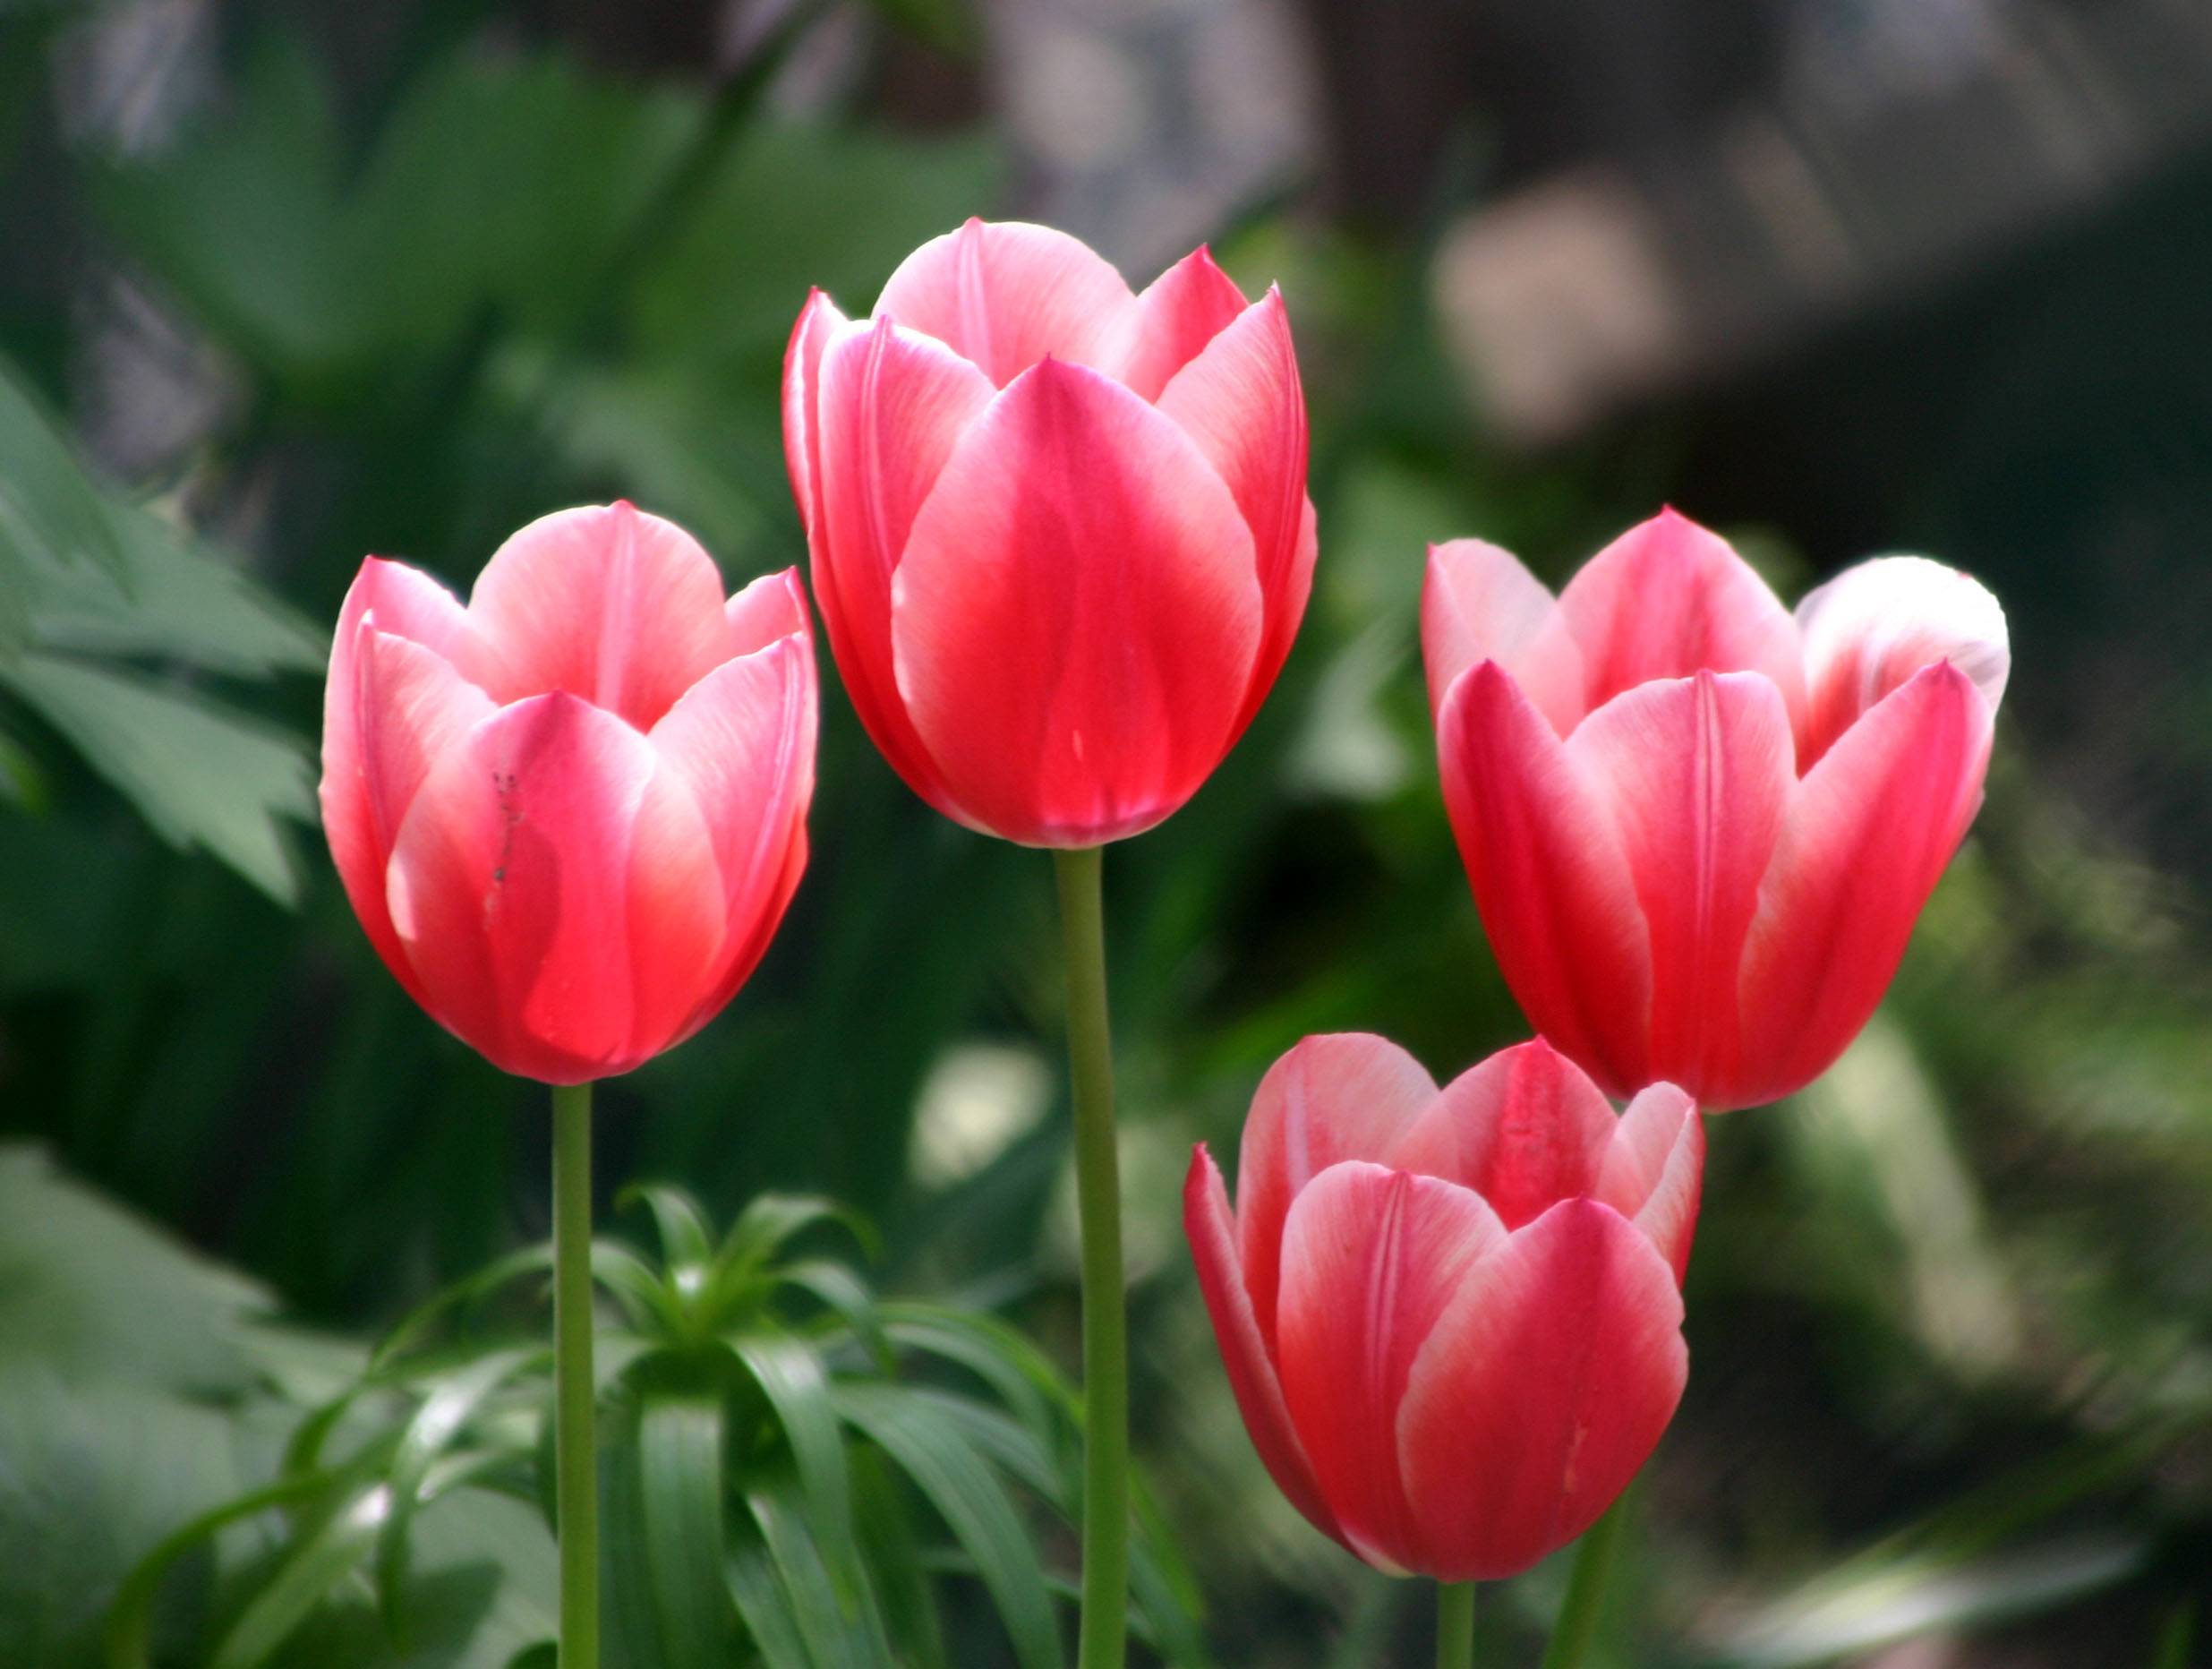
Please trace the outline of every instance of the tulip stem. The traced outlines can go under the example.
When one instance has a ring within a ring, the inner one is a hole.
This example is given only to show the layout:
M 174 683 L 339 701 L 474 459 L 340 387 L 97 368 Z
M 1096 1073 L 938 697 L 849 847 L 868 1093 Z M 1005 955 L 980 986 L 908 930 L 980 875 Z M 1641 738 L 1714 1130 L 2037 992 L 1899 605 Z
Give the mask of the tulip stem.
M 1629 1496 L 1625 1493 L 1580 1539 L 1567 1592 L 1541 1669 L 1580 1669 L 1595 1638 L 1616 1552 L 1628 1515 Z
M 597 1669 L 599 1652 L 597 1477 L 592 1270 L 591 1083 L 553 1087 L 554 1322 L 556 1369 L 556 1528 L 560 1583 L 559 1669 Z
M 1437 1669 L 1471 1669 L 1474 1659 L 1475 1583 L 1470 1582 L 1438 1585 Z
M 1123 1669 L 1127 1624 L 1128 1504 L 1128 1379 L 1124 1283 L 1102 897 L 1102 851 L 1092 848 L 1055 852 L 1063 942 L 1081 1256 L 1081 1315 L 1086 1444 L 1079 1669 Z

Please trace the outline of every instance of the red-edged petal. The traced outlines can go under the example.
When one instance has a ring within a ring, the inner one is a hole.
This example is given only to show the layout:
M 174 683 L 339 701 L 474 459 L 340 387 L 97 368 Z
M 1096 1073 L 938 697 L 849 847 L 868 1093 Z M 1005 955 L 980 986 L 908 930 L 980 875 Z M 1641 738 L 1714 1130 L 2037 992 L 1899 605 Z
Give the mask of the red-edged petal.
M 723 664 L 683 697 L 649 735 L 662 768 L 684 783 L 705 819 L 719 875 L 724 928 L 722 962 L 699 993 L 682 1031 L 687 1035 L 728 1003 L 764 948 L 797 877 L 786 874 L 795 831 L 801 828 L 813 790 L 818 703 L 811 651 L 804 636 L 793 632 L 764 649 Z
M 1627 1217 L 1650 1237 L 1675 1271 L 1678 1285 L 1686 1275 L 1701 1194 L 1704 1145 L 1704 1127 L 1695 1101 L 1677 1086 L 1661 1083 L 1641 1091 L 1622 1115 L 1604 1160 L 1593 1196 Z
M 1123 363 L 1137 324 L 1138 303 L 1117 270 L 1079 240 L 1050 227 L 1019 222 L 987 223 L 971 218 L 961 229 L 922 244 L 897 268 L 877 300 L 875 313 L 934 337 L 979 369 L 1001 389 L 1047 356 L 1104 370 Z
M 1858 717 L 1926 665 L 1947 660 L 1973 681 L 1994 715 L 2010 674 L 2009 635 L 2003 611 L 1994 595 L 1969 575 L 1923 558 L 1899 555 L 1863 562 L 1808 594 L 1796 610 L 1807 663 L 1808 711 L 1800 768 L 1807 770 Z
M 1706 1098 L 1709 1085 L 1726 1083 L 1736 1069 L 1739 1038 L 1737 997 L 1743 948 L 1795 783 L 1793 738 L 1781 700 L 1771 682 L 1759 673 L 1699 674 L 1644 684 L 1592 713 L 1566 745 L 1568 755 L 1610 801 L 1649 934 L 1652 996 L 1644 1082 L 1668 1080 Z
M 1569 1060 L 1541 1038 L 1501 1051 L 1458 1076 L 1387 1151 L 1384 1163 L 1451 1181 L 1482 1194 L 1508 1229 L 1517 1228 L 1563 1200 L 1593 1192 L 1619 1122 L 1601 1091 Z
M 481 574 L 473 591 L 469 612 L 483 645 L 479 682 L 502 704 L 555 690 L 568 692 L 646 730 L 704 674 L 729 657 L 720 572 L 697 542 L 673 523 L 619 503 L 559 511 L 530 524 L 506 540 Z
M 1439 762 L 1446 803 L 1489 939 L 1507 982 L 1536 1030 L 1592 1074 L 1609 1093 L 1624 1096 L 1648 1081 L 1645 1028 L 1651 1004 L 1650 942 L 1621 843 L 1605 800 L 1588 784 L 1550 725 L 1498 663 L 1483 661 L 1458 678 L 1448 695 L 1439 723 Z
M 1349 1546 L 1370 1562 L 1401 1571 L 1428 1571 L 1431 1558 L 1409 1505 L 1409 1491 L 1420 1485 L 1400 1464 L 1400 1407 L 1430 1335 L 1486 1257 L 1509 1243 L 1493 1211 L 1473 1193 L 1449 1183 L 1353 1160 L 1325 1170 L 1299 1194 L 1285 1224 L 1277 1357 L 1285 1400 L 1319 1483 Z
M 818 517 L 816 409 L 818 365 L 828 339 L 848 321 L 832 300 L 818 289 L 813 289 L 795 324 L 787 347 L 782 376 L 782 416 L 787 469 L 803 527 L 811 536 Z
M 1158 409 L 1178 424 L 1227 484 L 1251 533 L 1265 614 L 1261 641 L 1252 667 L 1251 687 L 1235 729 L 1240 732 L 1260 706 L 1290 649 L 1310 592 L 1316 543 L 1311 509 L 1305 495 L 1308 442 L 1306 415 L 1287 314 L 1278 292 L 1271 287 L 1265 297 L 1244 311 L 1174 376 L 1157 399 Z
M 1026 844 L 1082 847 L 1141 832 L 1179 808 L 1223 756 L 1243 703 L 1263 622 L 1251 535 L 1226 487 L 1174 424 L 1115 381 L 1076 366 L 1048 359 L 1017 381 L 969 428 L 915 521 L 892 586 L 892 638 L 899 692 L 951 795 L 979 827 Z
M 1920 911 L 1977 810 L 1990 750 L 1992 721 L 1987 701 L 1960 669 L 1943 662 L 1916 674 L 1847 731 L 1797 789 L 1771 865 L 1744 957 L 1741 980 L 1747 1060 L 1734 1081 L 1707 1106 L 1750 1106 L 1788 1094 L 1823 1072 L 1866 1022 L 1892 979 Z
M 1397 1468 L 1405 1480 L 1424 1573 L 1449 1582 L 1516 1575 L 1585 1530 L 1634 1478 L 1670 1420 L 1687 1379 L 1687 1356 L 1679 1331 L 1683 1311 L 1674 1277 L 1650 1239 L 1610 1208 L 1587 1199 L 1562 1203 L 1475 1263 L 1416 1358 L 1396 1425 Z
M 1324 1533 L 1341 1540 L 1342 1536 L 1320 1491 L 1292 1423 L 1269 1351 L 1240 1267 L 1236 1247 L 1237 1228 L 1218 1169 L 1203 1143 L 1196 1147 L 1183 1189 L 1183 1220 L 1198 1276 L 1229 1380 L 1251 1441 L 1272 1477 L 1297 1510 Z
M 1298 1193 L 1319 1173 L 1345 1160 L 1380 1161 L 1438 1095 L 1437 1086 L 1424 1068 L 1397 1044 L 1370 1033 L 1310 1035 L 1280 1057 L 1264 1076 L 1255 1094 L 1243 1133 L 1238 1170 L 1240 1261 L 1264 1338 L 1272 1349 L 1284 1222 Z
M 1794 724 L 1805 713 L 1803 655 L 1796 622 L 1761 578 L 1718 535 L 1670 509 L 1625 534 L 1583 568 L 1560 595 L 1559 604 L 1586 661 L 1588 706 L 1593 708 L 1644 681 L 1691 676 L 1700 671 L 1763 672 L 1777 687 Z
M 1570 732 L 1587 710 L 1584 659 L 1555 597 L 1515 557 L 1499 546 L 1477 539 L 1463 539 L 1430 546 L 1422 603 L 1422 641 L 1432 712 L 1438 712 L 1459 674 L 1483 659 L 1500 664 L 1561 737 Z
M 892 584 L 917 514 L 964 435 L 995 398 L 991 383 L 967 361 L 928 337 L 881 321 L 852 327 L 839 336 L 824 355 L 817 406 L 821 512 L 813 540 L 816 588 L 846 689 L 872 739 L 902 778 L 940 809 L 959 817 L 899 696 L 893 666 L 891 612 Z
M 373 557 L 366 560 L 344 600 L 334 638 L 326 685 L 320 799 L 323 827 L 346 894 L 372 944 L 413 996 L 418 992 L 390 920 L 384 896 L 384 872 L 390 848 L 391 825 L 380 822 L 370 792 L 364 718 L 374 715 L 362 702 L 360 651 L 364 620 L 373 614 L 372 630 L 416 642 L 442 659 L 467 652 L 474 637 L 465 610 L 453 595 L 431 578 L 405 565 Z
M 440 757 L 412 803 L 395 843 L 387 884 L 392 919 L 431 1014 L 505 1070 L 551 1083 L 577 1083 L 628 1070 L 665 1045 L 696 1003 L 715 966 L 725 934 L 712 835 L 688 787 L 673 773 L 658 771 L 653 745 L 619 719 L 568 693 L 552 693 L 500 710 Z
M 1142 398 L 1156 401 L 1175 374 L 1200 354 L 1248 305 L 1243 294 L 1202 246 L 1163 273 L 1137 297 L 1136 324 L 1126 361 L 1117 368 L 1119 379 Z

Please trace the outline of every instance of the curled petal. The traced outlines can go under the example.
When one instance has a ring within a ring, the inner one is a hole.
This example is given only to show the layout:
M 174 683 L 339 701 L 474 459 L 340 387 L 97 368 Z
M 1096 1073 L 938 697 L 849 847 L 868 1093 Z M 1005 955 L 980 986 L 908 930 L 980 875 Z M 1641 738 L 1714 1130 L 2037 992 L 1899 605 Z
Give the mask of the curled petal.
M 1625 690 L 1653 680 L 1685 678 L 1700 672 L 1760 672 L 1774 684 L 1795 726 L 1806 709 L 1802 647 L 1796 623 L 1764 582 L 1723 539 L 1670 509 L 1625 534 L 1583 568 L 1560 595 L 1559 604 L 1585 659 L 1588 704 L 1593 709 Z
M 1700 1200 L 1704 1149 L 1704 1127 L 1695 1101 L 1674 1085 L 1661 1083 L 1639 1091 L 1619 1119 L 1592 1195 L 1629 1219 L 1650 1237 L 1673 1270 L 1678 1285 L 1686 1274 Z
M 1420 1484 L 1401 1463 L 1400 1408 L 1431 1333 L 1488 1255 L 1509 1242 L 1496 1216 L 1478 1195 L 1450 1183 L 1352 1160 L 1327 1169 L 1299 1194 L 1285 1222 L 1277 1357 L 1286 1405 L 1346 1544 L 1371 1563 L 1404 1571 L 1432 1567 L 1408 1494 Z
M 747 655 L 783 638 L 797 637 L 810 646 L 812 635 L 806 596 L 796 570 L 789 569 L 759 577 L 729 599 L 724 607 L 729 656 Z
M 2009 676 L 2009 635 L 2003 612 L 1995 597 L 1970 576 L 1923 558 L 1898 555 L 1861 563 L 1806 595 L 1796 610 L 1807 662 L 1808 713 L 1800 766 L 1807 770 L 1858 718 L 1926 666 L 1948 660 L 1972 681 L 1994 715 Z
M 1224 754 L 1245 695 L 1263 621 L 1251 535 L 1226 488 L 1174 423 L 1106 377 L 1049 359 L 1018 380 L 969 428 L 916 518 L 892 586 L 892 642 L 899 692 L 949 792 L 977 826 L 1023 844 L 1086 846 L 1141 832 L 1182 805 Z
M 814 289 L 797 321 L 787 347 L 782 376 L 782 413 L 787 468 L 803 528 L 811 535 L 818 518 L 816 410 L 818 366 L 825 346 L 837 329 L 848 322 L 842 313 L 824 292 Z
M 1422 595 L 1422 639 L 1431 709 L 1439 712 L 1458 675 L 1480 661 L 1492 660 L 1505 670 L 1561 737 L 1569 733 L 1586 712 L 1584 661 L 1557 600 L 1515 557 L 1499 546 L 1472 538 L 1431 546 Z
M 1117 271 L 1080 241 L 1052 228 L 1020 222 L 986 223 L 971 218 L 961 229 L 922 244 L 897 268 L 879 297 L 874 312 L 934 338 L 967 359 L 1001 389 L 1047 356 L 1103 370 L 1123 362 L 1138 321 L 1138 303 Z
M 1240 1262 L 1263 1334 L 1272 1350 L 1284 1223 L 1295 1197 L 1318 1174 L 1345 1160 L 1380 1161 L 1439 1094 L 1433 1080 L 1415 1059 L 1395 1043 L 1370 1033 L 1308 1036 L 1277 1060 L 1260 1082 L 1244 1126 L 1238 1167 Z
M 1651 947 L 1628 865 L 1610 808 L 1576 765 L 1549 723 L 1496 662 L 1482 662 L 1454 682 L 1439 723 L 1439 760 L 1446 803 L 1486 930 L 1509 987 L 1537 1030 L 1614 1094 L 1626 1095 L 1655 1075 L 1645 1069 L 1644 1024 L 1652 1005 Z
M 1670 1419 L 1687 1380 L 1687 1355 L 1679 1331 L 1683 1311 L 1674 1276 L 1649 1238 L 1609 1207 L 1584 1198 L 1561 1203 L 1473 1263 L 1417 1355 L 1396 1422 L 1396 1473 L 1405 1477 L 1422 1572 L 1448 1581 L 1502 1579 L 1525 1570 L 1589 1528 L 1641 1468 Z
M 1977 809 L 1991 746 L 1992 719 L 1987 701 L 1960 668 L 1943 662 L 1922 670 L 1851 726 L 1796 788 L 1759 900 L 1742 963 L 1740 986 L 1746 1037 L 1758 1040 L 1721 1105 L 1749 1106 L 1789 1094 L 1824 1070 L 1864 1025 L 1896 970 L 1917 918 Z
M 1236 1245 L 1237 1228 L 1218 1170 L 1203 1143 L 1195 1149 L 1183 1192 L 1184 1224 L 1200 1285 L 1231 1385 L 1250 1436 L 1272 1477 L 1300 1512 L 1324 1532 L 1341 1540 L 1341 1533 L 1323 1497 L 1292 1423 L 1261 1324 L 1239 1264 Z M 1274 1317 L 1267 1316 L 1267 1333 L 1272 1334 Z
M 713 837 L 689 790 L 674 774 L 659 770 L 653 744 L 618 717 L 559 691 L 504 707 L 441 754 L 409 807 L 391 854 L 387 894 L 393 923 L 431 1014 L 504 1070 L 551 1083 L 577 1083 L 628 1070 L 666 1044 L 698 1000 L 722 946 L 725 925 Z
M 713 561 L 691 536 L 671 523 L 622 503 L 556 512 L 526 526 L 503 543 L 476 581 L 469 608 L 484 655 L 479 682 L 501 704 L 555 690 L 567 691 L 645 730 L 730 653 L 721 580 Z
M 1246 298 L 1203 245 L 1162 274 L 1137 297 L 1136 323 L 1125 363 L 1118 368 L 1117 378 L 1145 399 L 1156 401 L 1172 379 L 1247 308 Z
M 1541 1038 L 1499 1052 L 1458 1076 L 1387 1151 L 1386 1164 L 1453 1181 L 1482 1195 L 1509 1231 L 1541 1215 L 1561 1200 L 1593 1191 L 1619 1122 L 1602 1093 L 1579 1068 Z
M 1644 1083 L 1664 1078 L 1699 1092 L 1730 1081 L 1740 1045 L 1738 983 L 1743 948 L 1795 783 L 1793 737 L 1779 693 L 1762 674 L 1700 672 L 1689 679 L 1660 680 L 1631 689 L 1591 715 L 1566 745 L 1567 753 L 1610 803 L 1649 934 L 1652 995 Z

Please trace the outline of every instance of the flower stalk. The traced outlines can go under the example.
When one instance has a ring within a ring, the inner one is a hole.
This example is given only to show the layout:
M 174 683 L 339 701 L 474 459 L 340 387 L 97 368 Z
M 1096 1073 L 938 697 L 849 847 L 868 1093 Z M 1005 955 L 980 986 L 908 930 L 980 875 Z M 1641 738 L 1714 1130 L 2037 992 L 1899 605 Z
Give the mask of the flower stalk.
M 1438 1585 L 1437 1669 L 1472 1669 L 1474 1659 L 1475 1584 L 1468 1582 Z
M 556 1526 L 559 1573 L 559 1669 L 597 1669 L 599 1637 L 597 1495 L 592 1279 L 591 1083 L 553 1087 L 554 1321 L 556 1368 Z

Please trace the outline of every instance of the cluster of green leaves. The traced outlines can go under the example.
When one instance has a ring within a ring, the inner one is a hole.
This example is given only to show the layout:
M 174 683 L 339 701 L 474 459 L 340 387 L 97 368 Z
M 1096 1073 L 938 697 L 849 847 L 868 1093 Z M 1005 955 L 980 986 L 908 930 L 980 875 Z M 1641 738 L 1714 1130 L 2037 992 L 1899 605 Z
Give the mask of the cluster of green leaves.
M 940 1590 L 971 1585 L 986 1596 L 1021 1669 L 1055 1669 L 1064 1662 L 1057 1601 L 1073 1587 L 1040 1556 L 1038 1512 L 1069 1525 L 1080 1509 L 1079 1402 L 1063 1376 L 1012 1329 L 950 1305 L 880 1301 L 847 1262 L 789 1250 L 811 1228 L 851 1218 L 820 1200 L 772 1194 L 753 1202 L 718 1239 L 697 1205 L 679 1190 L 636 1189 L 658 1227 L 663 1258 L 657 1266 L 613 1239 L 594 1244 L 594 1275 L 619 1320 L 599 1335 L 606 1660 L 617 1669 L 755 1662 L 778 1669 L 949 1665 Z M 155 1661 L 158 1606 L 177 1607 L 175 1570 L 239 1527 L 272 1519 L 280 1526 L 243 1561 L 201 1570 L 194 1625 L 159 1657 L 222 1669 L 307 1664 L 335 1669 L 429 1662 L 488 1669 L 551 1662 L 551 1384 L 542 1312 L 519 1330 L 481 1324 L 498 1299 L 543 1283 L 551 1252 L 535 1245 L 439 1293 L 401 1322 L 350 1382 L 299 1421 L 269 1483 L 206 1511 L 165 1536 L 122 1582 L 107 1627 L 110 1669 L 144 1669 Z M 1148 1511 L 1134 1560 L 1132 1629 L 1180 1669 L 1203 1669 L 1192 1587 Z

